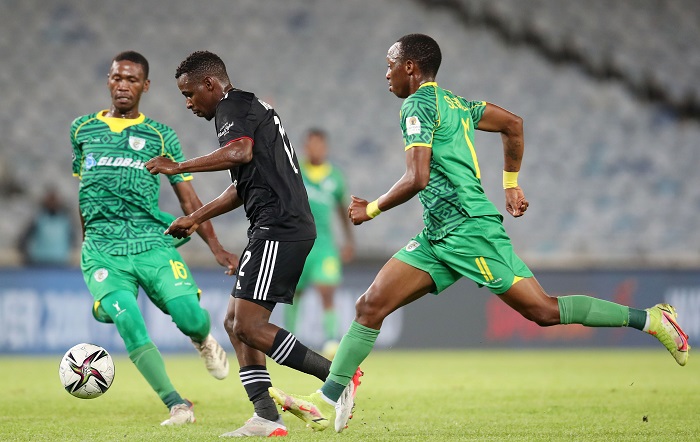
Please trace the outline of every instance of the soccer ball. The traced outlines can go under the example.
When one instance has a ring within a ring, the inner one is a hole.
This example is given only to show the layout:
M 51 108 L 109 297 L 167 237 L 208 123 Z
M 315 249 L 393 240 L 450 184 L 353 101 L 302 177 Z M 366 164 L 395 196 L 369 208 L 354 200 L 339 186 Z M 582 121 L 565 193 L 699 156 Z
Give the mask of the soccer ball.
M 81 343 L 68 350 L 61 360 L 59 367 L 59 376 L 65 390 L 73 396 L 84 399 L 90 399 L 98 397 L 105 393 L 111 385 L 115 374 L 115 368 L 112 358 L 104 348 L 90 343 Z

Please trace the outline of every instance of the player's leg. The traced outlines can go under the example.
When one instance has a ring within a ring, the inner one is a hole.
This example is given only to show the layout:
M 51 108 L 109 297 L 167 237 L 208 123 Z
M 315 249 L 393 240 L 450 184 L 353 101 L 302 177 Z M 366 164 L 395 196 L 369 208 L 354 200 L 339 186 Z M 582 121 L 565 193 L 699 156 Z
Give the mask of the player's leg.
M 630 327 L 645 331 L 656 336 L 672 354 L 680 365 L 685 365 L 688 350 L 687 337 L 675 320 L 677 316 L 673 307 L 663 304 L 644 310 L 637 309 L 585 295 L 574 295 L 551 298 L 542 288 L 527 267 L 515 253 L 499 218 L 487 216 L 468 220 L 446 239 L 445 248 L 451 251 L 441 254 L 451 265 L 476 282 L 487 287 L 507 304 L 526 318 L 542 326 L 562 324 L 580 324 L 590 327 Z M 457 244 L 467 244 L 468 247 L 457 247 Z
M 224 325 L 234 349 L 239 365 L 239 378 L 254 408 L 254 415 L 241 427 L 231 432 L 222 434 L 223 437 L 260 436 L 283 436 L 287 434 L 287 430 L 275 405 L 267 390 L 272 386 L 270 375 L 266 367 L 266 357 L 264 353 L 249 346 L 240 340 L 234 330 L 236 311 L 236 298 L 230 297 Z
M 335 357 L 331 365 L 331 373 L 321 390 L 330 400 L 337 401 L 343 390 L 350 382 L 360 364 L 369 354 L 373 348 L 383 322 L 386 317 L 395 310 L 416 300 L 428 293 L 435 290 L 435 283 L 430 274 L 395 258 L 391 258 L 380 271 L 368 289 L 356 302 L 356 317 L 348 331 L 342 339 Z
M 323 315 L 322 320 L 325 342 L 322 350 L 322 354 L 329 359 L 333 359 L 338 347 L 338 315 L 335 308 L 334 301 L 334 296 L 337 286 L 341 283 L 342 269 L 339 252 L 333 243 L 329 244 L 323 244 L 319 249 L 319 267 L 317 273 L 314 275 L 313 282 L 320 296 L 321 300 Z
M 312 283 L 313 278 L 318 268 L 315 250 L 317 249 L 319 243 L 315 242 L 304 263 L 303 269 L 296 286 L 293 302 L 289 304 L 283 304 L 281 307 L 283 308 L 284 328 L 293 334 L 297 332 L 297 324 L 299 320 L 300 309 L 299 308 L 301 298 L 306 290 Z
M 194 422 L 194 416 L 191 410 L 191 403 L 182 398 L 173 386 L 166 372 L 162 356 L 149 337 L 144 320 L 136 300 L 138 285 L 133 267 L 128 257 L 107 255 L 96 251 L 82 250 L 81 266 L 86 284 L 95 301 L 93 308 L 93 312 L 97 320 L 114 323 L 125 344 L 129 357 L 152 388 L 171 411 L 185 409 L 181 414 L 185 415 L 180 423 Z
M 173 247 L 161 247 L 136 255 L 133 259 L 138 280 L 151 301 L 162 311 L 170 316 L 178 328 L 191 339 L 193 344 L 200 354 L 209 373 L 217 379 L 223 379 L 228 375 L 229 367 L 225 352 L 210 333 L 211 324 L 209 312 L 202 308 L 199 303 L 199 290 L 188 267 L 177 250 Z
M 104 312 L 111 318 L 124 342 L 130 359 L 151 387 L 158 395 L 171 412 L 171 418 L 165 421 L 163 425 L 176 425 L 194 422 L 194 416 L 191 403 L 180 396 L 172 384 L 167 374 L 164 361 L 158 349 L 149 337 L 144 320 L 137 303 L 135 294 L 125 290 L 117 290 L 107 295 L 100 301 L 100 305 Z
M 679 365 L 686 365 L 689 350 L 688 337 L 677 322 L 677 314 L 674 308 L 667 304 L 659 304 L 646 310 L 642 310 L 584 295 L 573 295 L 554 298 L 548 296 L 533 277 L 520 280 L 499 297 L 526 318 L 544 326 L 559 324 L 579 324 L 590 327 L 631 327 L 648 333 L 656 337 L 674 357 Z
M 222 347 L 210 333 L 211 325 L 209 312 L 201 307 L 198 296 L 190 294 L 171 299 L 166 303 L 166 307 L 173 321 L 183 334 L 188 336 L 204 361 L 207 371 L 214 377 L 221 380 L 227 377 L 229 372 L 229 365 L 226 353 Z
M 325 341 L 321 353 L 326 358 L 332 360 L 336 354 L 339 343 L 338 332 L 338 328 L 339 320 L 334 301 L 334 297 L 337 286 L 322 284 L 315 287 L 321 299 L 322 309 L 322 323 Z
M 226 327 L 229 334 L 246 345 L 262 352 L 279 364 L 314 376 L 323 381 L 327 378 L 330 366 L 330 362 L 307 347 L 296 339 L 294 335 L 283 329 L 269 322 L 269 320 L 274 303 L 268 301 L 259 303 L 254 300 L 239 298 L 234 298 L 235 314 L 233 322 L 227 314 Z M 269 308 L 265 303 L 270 304 Z
M 278 363 L 315 376 L 324 381 L 327 376 L 330 362 L 305 346 L 291 333 L 268 322 L 272 310 L 277 303 L 291 303 L 307 256 L 313 244 L 313 240 L 286 242 L 267 240 L 251 239 L 243 254 L 237 274 L 236 285 L 233 292 L 235 314 L 231 316 L 231 310 L 227 313 L 226 326 L 229 335 L 247 345 L 265 353 Z
M 362 374 L 358 368 L 374 347 L 383 320 L 393 311 L 435 290 L 435 283 L 429 273 L 392 257 L 382 268 L 369 288 L 356 302 L 356 317 L 341 341 L 336 356 L 331 365 L 331 373 L 319 391 L 308 396 L 289 395 L 276 388 L 271 388 L 270 393 L 277 403 L 294 414 L 316 430 L 325 430 L 333 420 L 336 432 L 341 432 L 346 426 L 353 403 L 353 398 L 347 398 L 346 404 L 338 400 L 348 391 L 347 386 Z

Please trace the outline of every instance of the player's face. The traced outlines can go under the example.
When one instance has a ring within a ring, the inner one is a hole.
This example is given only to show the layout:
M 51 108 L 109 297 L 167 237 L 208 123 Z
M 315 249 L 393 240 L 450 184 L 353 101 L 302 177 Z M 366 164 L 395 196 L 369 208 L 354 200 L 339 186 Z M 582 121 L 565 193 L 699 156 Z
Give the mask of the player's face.
M 186 99 L 186 107 L 199 117 L 203 117 L 207 120 L 211 120 L 215 115 L 217 105 L 221 98 L 214 95 L 211 80 L 207 77 L 199 81 L 189 78 L 188 74 L 183 74 L 177 80 L 177 84 L 182 94 Z
M 128 60 L 122 60 L 113 62 L 108 75 L 108 87 L 110 91 L 113 107 L 118 111 L 123 114 L 137 108 L 142 94 L 148 90 L 151 81 L 147 79 L 146 80 L 142 65 Z
M 318 135 L 310 135 L 307 139 L 305 145 L 305 152 L 308 160 L 311 164 L 318 165 L 324 163 L 326 159 L 327 155 L 327 147 L 326 140 L 322 137 Z
M 386 79 L 388 80 L 390 92 L 394 93 L 398 98 L 405 98 L 410 95 L 409 84 L 409 78 L 404 63 L 400 61 L 399 57 L 400 53 L 400 44 L 398 42 L 392 45 L 387 54 L 387 62 L 388 68 L 386 74 Z

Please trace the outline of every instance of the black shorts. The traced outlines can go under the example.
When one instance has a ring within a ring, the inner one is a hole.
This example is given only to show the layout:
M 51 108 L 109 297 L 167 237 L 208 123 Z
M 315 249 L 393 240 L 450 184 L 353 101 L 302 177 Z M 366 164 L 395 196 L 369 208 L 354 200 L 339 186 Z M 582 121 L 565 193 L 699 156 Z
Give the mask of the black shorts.
M 292 304 L 297 285 L 305 263 L 306 258 L 313 246 L 314 240 L 294 241 L 279 241 L 256 239 L 250 239 L 240 259 L 239 267 L 236 272 L 237 281 L 232 292 L 232 297 L 250 300 L 257 303 L 264 302 Z

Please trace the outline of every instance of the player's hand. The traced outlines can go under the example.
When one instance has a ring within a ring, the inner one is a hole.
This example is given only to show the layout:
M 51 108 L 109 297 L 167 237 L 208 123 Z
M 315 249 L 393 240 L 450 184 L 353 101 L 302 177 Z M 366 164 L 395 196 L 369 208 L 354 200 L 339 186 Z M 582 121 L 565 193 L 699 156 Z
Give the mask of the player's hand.
M 155 175 L 161 173 L 167 175 L 173 175 L 179 173 L 179 163 L 175 162 L 167 157 L 159 156 L 160 157 L 155 157 L 145 163 L 145 167 L 151 174 Z
M 164 234 L 172 236 L 176 238 L 184 238 L 189 236 L 197 230 L 199 226 L 191 217 L 187 216 L 183 216 L 174 220 L 169 227 L 165 230 Z
M 529 206 L 529 202 L 525 199 L 523 191 L 520 187 L 511 188 L 505 189 L 506 209 L 513 217 L 519 217 L 523 215 Z
M 221 266 L 226 268 L 225 274 L 230 275 L 234 275 L 234 274 L 239 262 L 238 256 L 229 252 L 222 248 L 214 253 L 215 257 L 217 261 Z
M 366 200 L 351 195 L 351 203 L 348 209 L 348 215 L 351 221 L 355 225 L 359 225 L 366 221 L 373 219 L 368 216 L 366 212 L 366 208 L 369 202 Z

